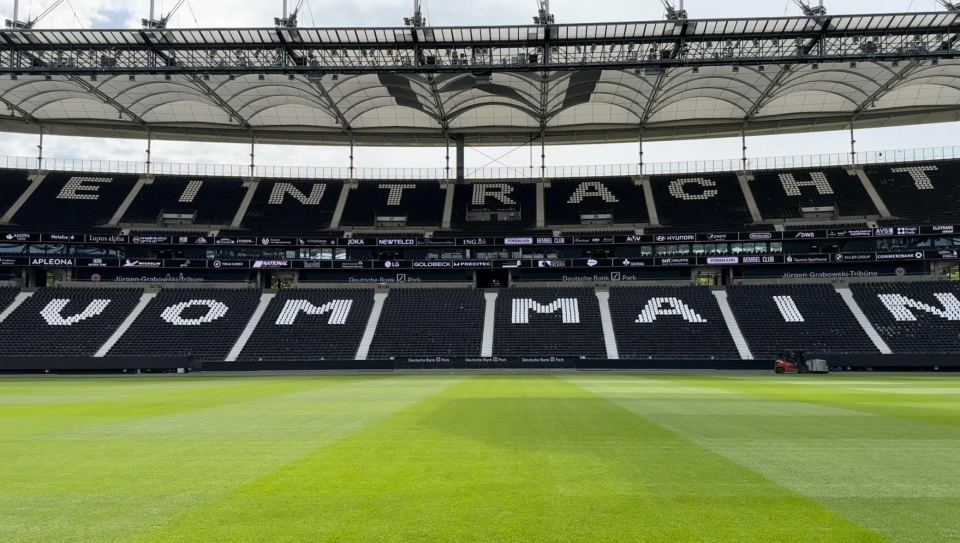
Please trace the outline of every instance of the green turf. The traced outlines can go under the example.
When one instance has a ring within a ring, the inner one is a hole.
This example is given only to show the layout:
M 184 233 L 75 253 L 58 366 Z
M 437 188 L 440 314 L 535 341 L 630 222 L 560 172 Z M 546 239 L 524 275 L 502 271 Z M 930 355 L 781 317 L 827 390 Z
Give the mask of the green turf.
M 115 541 L 325 541 L 348 542 L 468 541 L 861 542 L 886 541 L 911 542 L 960 541 L 960 377 L 858 374 L 823 377 L 719 374 L 454 375 L 232 377 L 0 378 L 0 542 Z

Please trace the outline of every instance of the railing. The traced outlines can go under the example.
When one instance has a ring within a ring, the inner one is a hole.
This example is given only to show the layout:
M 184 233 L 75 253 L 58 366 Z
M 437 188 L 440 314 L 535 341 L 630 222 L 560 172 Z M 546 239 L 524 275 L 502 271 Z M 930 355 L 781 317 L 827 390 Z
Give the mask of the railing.
M 84 159 L 46 158 L 42 160 L 42 169 L 56 171 L 193 176 L 251 177 L 251 166 L 239 165 L 152 162 L 148 170 L 146 162 Z M 546 178 L 584 178 L 742 171 L 745 163 L 739 159 L 669 162 L 640 164 L 548 166 L 545 172 Z M 253 177 L 274 178 L 383 180 L 388 179 L 429 180 L 441 180 L 455 175 L 455 170 L 443 168 L 356 168 L 351 172 L 350 168 L 301 166 L 255 166 L 252 171 Z M 928 161 L 960 158 L 960 146 L 863 152 L 855 154 L 855 164 L 871 164 Z M 746 170 L 764 170 L 840 166 L 851 165 L 850 153 L 747 158 Z M 540 168 L 503 167 L 470 169 L 464 170 L 467 179 L 533 179 L 542 177 Z M 33 170 L 38 168 L 38 158 L 0 156 L 0 168 Z

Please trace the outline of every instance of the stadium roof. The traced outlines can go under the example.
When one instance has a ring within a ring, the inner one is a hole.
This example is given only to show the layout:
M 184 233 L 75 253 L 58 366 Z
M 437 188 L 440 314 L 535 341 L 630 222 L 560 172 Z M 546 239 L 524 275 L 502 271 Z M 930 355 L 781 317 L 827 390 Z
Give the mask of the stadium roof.
M 168 139 L 302 144 L 439 145 L 460 135 L 471 145 L 522 143 L 545 133 L 547 143 L 593 143 L 653 140 L 796 132 L 960 120 L 960 12 L 493 27 L 192 29 L 110 30 L 0 30 L 0 109 L 0 130 L 55 134 Z

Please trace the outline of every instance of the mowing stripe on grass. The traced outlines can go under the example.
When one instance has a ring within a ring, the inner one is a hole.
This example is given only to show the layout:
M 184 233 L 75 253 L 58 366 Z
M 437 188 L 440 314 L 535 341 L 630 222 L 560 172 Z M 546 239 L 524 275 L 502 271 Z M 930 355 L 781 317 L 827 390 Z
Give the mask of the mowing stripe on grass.
M 955 458 L 960 446 L 960 403 L 947 400 L 942 391 L 960 387 L 960 380 L 947 377 L 930 381 L 907 381 L 913 390 L 928 385 L 934 394 L 927 396 L 915 394 L 906 399 L 892 388 L 903 380 L 884 375 L 823 377 L 809 380 L 787 380 L 762 376 L 743 378 L 691 376 L 593 376 L 569 377 L 575 383 L 811 499 L 895 541 L 914 543 L 960 540 L 960 474 Z M 862 388 L 870 385 L 879 392 L 866 393 Z
M 218 501 L 212 501 L 158 528 L 140 541 L 334 541 L 340 542 L 479 541 L 662 541 L 666 542 L 821 541 L 872 542 L 884 539 L 813 502 L 614 403 L 555 376 L 477 376 L 442 391 L 295 462 L 269 473 Z
M 7 416 L 8 406 L 0 407 L 0 433 L 4 459 L 0 464 L 0 542 L 127 541 L 230 492 L 416 402 L 458 381 L 458 377 L 409 378 L 402 381 L 379 376 L 278 377 L 201 377 L 150 382 L 150 387 L 137 386 L 141 381 L 112 381 L 61 380 L 45 383 L 47 395 L 68 395 L 74 399 L 67 404 L 31 405 L 30 422 L 38 428 L 25 428 L 19 423 L 23 412 Z M 94 393 L 84 398 L 86 386 Z

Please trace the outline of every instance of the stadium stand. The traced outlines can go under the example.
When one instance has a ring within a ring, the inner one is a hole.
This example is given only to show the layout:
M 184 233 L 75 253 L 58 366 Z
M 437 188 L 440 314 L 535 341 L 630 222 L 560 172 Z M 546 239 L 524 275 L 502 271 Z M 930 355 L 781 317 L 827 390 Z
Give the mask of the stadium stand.
M 363 226 L 375 226 L 378 218 L 388 217 L 395 218 L 404 218 L 406 226 L 417 227 L 442 226 L 446 189 L 438 182 L 365 182 L 359 183 L 350 191 L 340 226 L 352 227 Z
M 456 230 L 471 232 L 498 233 L 514 233 L 536 226 L 536 186 L 530 183 L 484 182 L 457 185 L 454 190 L 454 198 L 451 219 L 451 227 Z
M 16 287 L 0 287 L 0 312 L 2 312 L 9 307 L 16 297 L 19 291 Z
M 258 304 L 261 291 L 250 289 L 164 289 L 153 299 L 111 350 L 108 356 L 149 356 L 190 357 L 196 360 L 223 361 L 249 321 Z
M 14 170 L 0 169 L 0 216 L 10 208 L 26 189 L 30 185 L 29 172 L 22 170 Z
M 897 218 L 917 224 L 954 224 L 960 221 L 960 205 L 945 205 L 946 202 L 960 202 L 960 161 L 939 161 L 926 163 L 880 164 L 865 166 L 865 171 L 891 213 Z
M 206 225 L 229 225 L 237 211 L 246 192 L 240 179 L 236 178 L 217 178 L 175 177 L 159 176 L 152 184 L 143 186 L 140 192 L 122 217 L 121 222 L 128 223 L 156 223 L 161 214 L 179 214 L 194 215 L 192 223 Z
M 674 230 L 697 231 L 734 231 L 741 230 L 753 221 L 739 184 L 737 176 L 731 173 L 713 173 L 711 174 L 695 174 L 684 176 L 652 176 L 650 180 L 651 190 L 653 194 L 660 224 Z
M 513 288 L 501 291 L 496 302 L 496 314 L 494 340 L 494 354 L 500 356 L 568 356 L 592 359 L 606 359 L 606 353 L 598 302 L 595 292 L 588 288 Z
M 142 293 L 140 289 L 45 288 L 36 292 L 15 310 L 0 326 L 0 352 L 5 356 L 45 357 L 60 356 L 92 356 L 98 351 L 136 306 Z
M 620 357 L 626 359 L 666 358 L 671 359 L 739 359 L 740 355 L 731 337 L 717 302 L 707 287 L 665 287 L 617 287 L 610 290 L 610 306 Z
M 47 232 L 80 233 L 93 231 L 108 222 L 136 183 L 137 176 L 129 175 L 51 172 L 15 215 L 11 222 L 20 228 L 34 232 Z
M 605 179 L 551 180 L 549 186 L 544 191 L 546 222 L 550 225 L 582 225 L 586 217 L 593 216 L 592 221 L 603 220 L 601 216 L 610 216 L 610 224 L 641 224 L 649 222 L 643 187 L 635 184 L 631 178 L 603 178 Z
M 894 353 L 901 354 L 925 353 L 930 354 L 948 354 L 960 352 L 960 285 L 949 282 L 899 282 L 895 283 L 867 283 L 850 285 L 858 305 Z
M 239 357 L 239 361 L 289 361 L 352 360 L 356 353 L 373 305 L 373 289 L 288 289 L 280 292 L 271 302 L 250 339 Z
M 386 359 L 409 356 L 479 356 L 481 349 L 485 301 L 482 291 L 475 289 L 461 289 L 457 288 L 437 289 L 392 289 L 384 305 L 368 358 L 373 359 Z
M 754 357 L 774 359 L 787 349 L 804 350 L 809 354 L 876 354 L 877 350 L 840 296 L 832 286 L 824 284 L 788 284 L 784 285 L 746 285 L 727 287 L 728 300 L 743 334 L 747 340 Z
M 753 177 L 749 182 L 762 217 L 767 220 L 801 219 L 806 217 L 801 208 L 833 208 L 835 211 L 833 219 L 844 217 L 875 216 L 879 214 L 858 177 L 848 174 L 844 168 L 830 168 L 795 170 L 771 170 L 750 172 Z
M 342 187 L 340 182 L 318 182 L 298 180 L 265 180 L 260 183 L 241 224 L 256 235 L 265 234 L 280 236 L 292 236 L 305 235 L 327 229 L 330 225 Z

